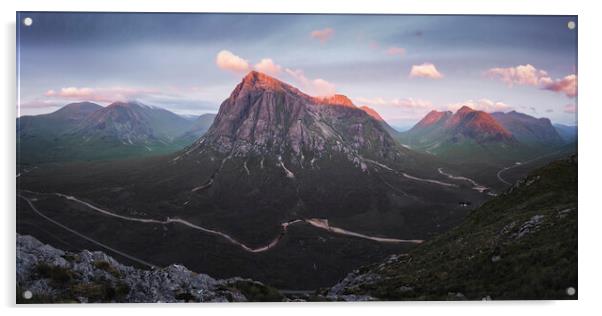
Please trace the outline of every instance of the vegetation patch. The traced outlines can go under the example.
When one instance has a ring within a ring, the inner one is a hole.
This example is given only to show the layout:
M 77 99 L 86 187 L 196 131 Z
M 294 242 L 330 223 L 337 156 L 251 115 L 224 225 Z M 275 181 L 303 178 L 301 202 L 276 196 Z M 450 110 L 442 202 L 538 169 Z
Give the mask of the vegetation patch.
M 93 262 L 93 264 L 95 268 L 105 271 L 109 273 L 118 279 L 121 275 L 121 273 L 108 262 L 103 260 L 98 260 Z
M 54 284 L 59 285 L 64 285 L 69 283 L 75 278 L 75 274 L 72 270 L 65 268 L 53 265 L 44 262 L 40 262 L 35 268 L 35 273 L 39 275 L 41 278 L 50 279 Z

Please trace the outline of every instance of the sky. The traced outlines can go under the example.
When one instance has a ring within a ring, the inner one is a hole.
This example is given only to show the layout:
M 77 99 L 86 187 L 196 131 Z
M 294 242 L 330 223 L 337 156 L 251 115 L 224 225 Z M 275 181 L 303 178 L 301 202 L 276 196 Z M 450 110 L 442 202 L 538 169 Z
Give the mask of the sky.
M 273 76 L 311 95 L 324 96 L 336 93 L 346 95 L 358 106 L 366 105 L 375 109 L 394 127 L 409 128 L 431 110 L 455 110 L 464 105 L 489 112 L 514 110 L 538 117 L 547 117 L 556 123 L 576 125 L 577 95 L 577 16 L 429 16 L 407 15 L 293 15 L 259 14 L 69 13 L 19 12 L 17 16 L 18 24 L 17 48 L 19 103 L 19 115 L 33 115 L 51 112 L 70 102 L 91 101 L 103 105 L 116 101 L 134 100 L 164 108 L 180 114 L 216 113 L 223 102 L 247 72 L 257 70 Z M 21 22 L 27 17 L 31 18 L 31 26 Z

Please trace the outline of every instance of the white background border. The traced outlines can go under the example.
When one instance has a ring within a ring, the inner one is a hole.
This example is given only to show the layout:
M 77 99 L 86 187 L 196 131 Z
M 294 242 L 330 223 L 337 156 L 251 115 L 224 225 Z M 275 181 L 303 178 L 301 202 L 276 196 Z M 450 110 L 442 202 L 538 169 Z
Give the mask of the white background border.
M 72 315 L 106 315 L 113 312 L 126 313 L 135 311 L 151 315 L 163 315 L 169 312 L 166 308 L 177 308 L 174 312 L 188 314 L 208 313 L 212 314 L 279 315 L 293 316 L 318 313 L 346 315 L 363 315 L 370 312 L 416 315 L 524 315 L 529 314 L 542 315 L 601 314 L 602 290 L 600 245 L 602 225 L 602 196 L 598 196 L 601 174 L 599 166 L 602 161 L 602 134 L 601 69 L 600 65 L 602 36 L 602 13 L 596 1 L 574 0 L 522 0 L 489 0 L 485 1 L 423 0 L 396 1 L 376 0 L 299 0 L 285 1 L 271 0 L 255 1 L 233 0 L 205 1 L 181 0 L 87 0 L 83 1 L 55 0 L 0 0 L 2 24 L 2 85 L 2 119 L 1 186 L 0 190 L 2 205 L 2 249 L 1 255 L 2 272 L 0 298 L 3 315 L 47 315 L 51 314 Z M 406 302 L 360 303 L 214 304 L 176 305 L 157 304 L 121 305 L 53 306 L 49 308 L 26 308 L 14 305 L 15 295 L 15 120 L 16 114 L 15 11 L 94 11 L 195 12 L 353 13 L 478 14 L 541 14 L 578 15 L 579 49 L 579 121 L 579 282 L 578 289 L 579 301 L 524 302 Z

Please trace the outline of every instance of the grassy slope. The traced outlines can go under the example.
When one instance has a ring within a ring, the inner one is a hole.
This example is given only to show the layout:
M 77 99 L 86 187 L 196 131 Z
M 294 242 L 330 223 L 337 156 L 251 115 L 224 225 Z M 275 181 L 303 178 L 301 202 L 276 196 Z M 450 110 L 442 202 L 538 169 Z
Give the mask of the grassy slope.
M 59 140 L 58 138 L 52 139 L 41 137 L 35 139 L 31 138 L 26 141 L 17 140 L 17 146 L 18 164 L 33 164 L 78 161 L 105 160 L 131 158 L 162 155 L 169 154 L 182 149 L 191 144 L 194 140 L 190 138 L 179 138 L 172 143 L 165 143 L 155 142 L 151 144 L 145 144 L 127 145 L 117 141 L 107 141 L 97 140 L 87 143 L 82 142 L 81 139 L 65 136 Z
M 378 280 L 347 287 L 344 292 L 348 294 L 368 294 L 381 299 L 397 300 L 412 299 L 453 299 L 457 298 L 480 299 L 488 296 L 494 299 L 576 299 L 578 295 L 568 296 L 566 292 L 568 287 L 577 288 L 577 165 L 576 158 L 554 162 L 535 171 L 504 194 L 490 201 L 471 213 L 462 225 L 416 248 L 408 254 L 380 265 L 374 265 L 361 269 L 359 273 L 364 276 L 368 275 Z M 536 215 L 543 215 L 541 222 L 520 238 L 516 234 Z

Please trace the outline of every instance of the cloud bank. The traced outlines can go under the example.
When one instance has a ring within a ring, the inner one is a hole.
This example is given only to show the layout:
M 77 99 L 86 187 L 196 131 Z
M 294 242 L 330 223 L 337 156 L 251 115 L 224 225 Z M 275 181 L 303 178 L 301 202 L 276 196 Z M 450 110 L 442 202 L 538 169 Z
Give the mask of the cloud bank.
M 498 79 L 505 83 L 510 87 L 517 85 L 525 85 L 538 87 L 542 89 L 565 94 L 567 97 L 572 98 L 577 95 L 577 76 L 573 74 L 568 75 L 561 79 L 554 80 L 545 70 L 538 69 L 530 64 L 529 64 L 512 67 L 505 67 L 507 68 L 498 67 L 489 69 L 485 74 L 489 77 L 494 79 Z
M 73 87 L 65 87 L 57 91 L 52 89 L 47 91 L 44 96 L 57 99 L 82 101 L 82 100 L 98 102 L 105 102 L 126 101 L 150 94 L 158 94 L 162 93 L 158 89 L 138 88 L 115 87 L 105 88 Z

